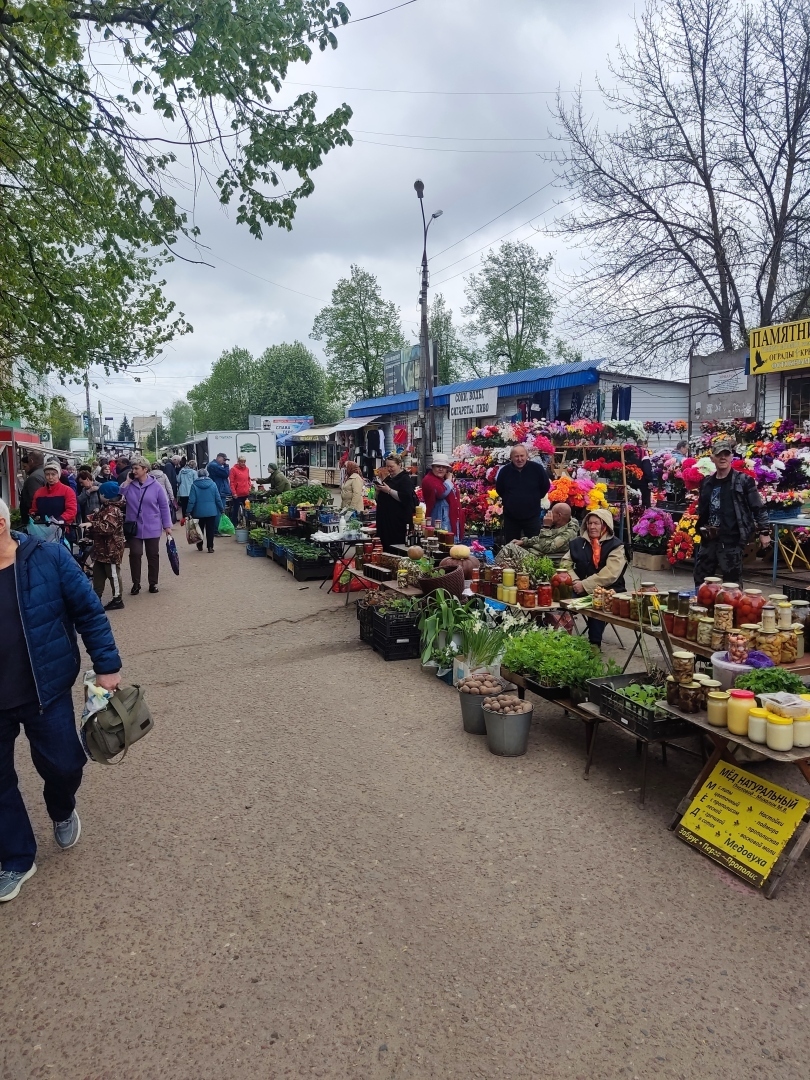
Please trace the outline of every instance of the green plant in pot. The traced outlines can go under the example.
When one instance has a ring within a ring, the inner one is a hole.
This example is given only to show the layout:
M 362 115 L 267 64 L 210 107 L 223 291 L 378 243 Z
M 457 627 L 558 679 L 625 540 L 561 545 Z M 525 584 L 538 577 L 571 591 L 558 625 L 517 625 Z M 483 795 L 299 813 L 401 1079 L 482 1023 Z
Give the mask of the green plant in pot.
M 556 568 L 554 563 L 551 557 L 528 554 L 524 558 L 521 570 L 529 575 L 531 584 L 533 588 L 537 588 L 541 583 L 549 583 Z
M 510 639 L 501 662 L 507 670 L 536 680 L 542 686 L 550 689 L 569 690 L 573 688 L 584 694 L 587 680 L 614 672 L 606 670 L 607 666 L 586 640 L 548 628 L 534 631 L 517 638 Z
M 461 634 L 466 624 L 474 618 L 473 612 L 476 601 L 472 600 L 464 603 L 440 589 L 425 598 L 422 615 L 419 624 L 422 652 L 422 663 L 426 664 L 430 661 L 435 650 L 443 648 L 452 640 L 454 635 Z

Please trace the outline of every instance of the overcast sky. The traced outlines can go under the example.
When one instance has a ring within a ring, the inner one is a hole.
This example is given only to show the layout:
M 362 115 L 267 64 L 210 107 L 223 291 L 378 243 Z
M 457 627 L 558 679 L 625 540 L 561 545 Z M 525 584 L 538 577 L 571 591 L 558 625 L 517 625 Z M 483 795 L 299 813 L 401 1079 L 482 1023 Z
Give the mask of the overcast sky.
M 552 107 L 556 88 L 595 88 L 596 75 L 607 76 L 607 56 L 633 37 L 630 0 L 497 0 L 417 0 L 401 8 L 338 30 L 339 47 L 292 68 L 282 101 L 306 88 L 316 88 L 321 116 L 344 101 L 352 107 L 354 146 L 332 151 L 314 174 L 315 192 L 300 204 L 293 231 L 271 230 L 258 242 L 206 188 L 199 192 L 194 213 L 213 267 L 177 262 L 165 268 L 167 292 L 194 327 L 194 333 L 175 341 L 139 384 L 125 373 L 108 379 L 97 373 L 92 398 L 117 425 L 123 416 L 162 411 L 204 377 L 223 350 L 240 345 L 257 354 L 270 345 L 299 339 L 323 359 L 320 344 L 309 340 L 313 319 L 354 261 L 377 276 L 384 296 L 399 305 L 406 334 L 417 338 L 421 224 L 413 180 L 425 181 L 425 211 L 444 210 L 430 233 L 431 295 L 441 290 L 459 320 L 466 272 L 475 269 L 486 249 L 504 237 L 529 240 L 543 253 L 555 253 L 551 291 L 564 295 L 566 272 L 576 268 L 578 255 L 542 232 L 568 193 L 554 184 L 554 167 L 542 150 L 554 149 Z M 354 0 L 347 5 L 357 20 L 383 10 L 400 0 Z M 82 390 L 68 386 L 68 399 L 80 409 Z M 594 110 L 599 111 L 599 94 L 591 93 Z

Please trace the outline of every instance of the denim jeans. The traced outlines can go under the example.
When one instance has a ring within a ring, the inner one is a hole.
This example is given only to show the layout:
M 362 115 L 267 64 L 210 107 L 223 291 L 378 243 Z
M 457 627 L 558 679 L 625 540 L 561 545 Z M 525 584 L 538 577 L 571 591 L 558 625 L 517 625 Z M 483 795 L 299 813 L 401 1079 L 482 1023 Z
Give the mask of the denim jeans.
M 69 692 L 60 697 L 40 714 L 38 704 L 0 711 L 0 866 L 3 870 L 26 871 L 33 865 L 36 852 L 36 841 L 20 791 L 14 765 L 14 744 L 22 726 L 29 741 L 32 760 L 37 771 L 44 781 L 43 795 L 49 816 L 55 821 L 64 821 L 70 817 L 75 807 L 75 795 L 81 783 L 83 767 L 87 759 L 76 731 L 72 698 Z

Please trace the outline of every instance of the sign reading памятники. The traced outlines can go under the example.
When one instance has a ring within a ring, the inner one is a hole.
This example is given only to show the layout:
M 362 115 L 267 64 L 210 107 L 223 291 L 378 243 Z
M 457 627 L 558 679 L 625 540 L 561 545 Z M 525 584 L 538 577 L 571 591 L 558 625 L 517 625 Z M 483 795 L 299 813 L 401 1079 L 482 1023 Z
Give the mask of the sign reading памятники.
M 759 328 L 751 331 L 749 340 L 750 348 L 750 374 L 758 375 L 806 367 L 810 366 L 810 319 L 803 319 L 798 321 Z
M 449 415 L 451 420 L 456 419 L 482 417 L 493 417 L 497 415 L 497 387 L 491 387 L 454 393 L 449 395 Z

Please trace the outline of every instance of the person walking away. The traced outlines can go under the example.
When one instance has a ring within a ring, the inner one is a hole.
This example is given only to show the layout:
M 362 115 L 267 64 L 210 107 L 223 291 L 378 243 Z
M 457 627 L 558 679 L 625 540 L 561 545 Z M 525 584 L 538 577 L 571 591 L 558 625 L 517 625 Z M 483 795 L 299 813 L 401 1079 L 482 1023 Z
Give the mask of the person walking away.
M 142 555 L 146 552 L 149 593 L 158 593 L 159 569 L 159 549 L 161 533 L 172 536 L 172 525 L 168 500 L 164 488 L 150 473 L 150 462 L 144 457 L 135 457 L 131 464 L 132 480 L 122 489 L 125 506 L 125 523 L 134 523 L 135 533 L 128 538 L 129 550 L 129 562 L 132 581 L 131 595 L 137 595 L 141 590 Z
M 499 471 L 494 485 L 503 502 L 504 543 L 538 534 L 541 527 L 541 504 L 550 487 L 546 471 L 540 462 L 529 459 L 525 446 L 517 445 L 510 450 L 510 460 Z
M 50 460 L 44 464 L 45 485 L 36 492 L 32 501 L 31 512 L 33 516 L 46 517 L 61 521 L 71 526 L 76 520 L 78 509 L 76 496 L 71 487 L 61 483 L 61 467 L 58 461 Z
M 173 460 L 165 454 L 160 463 L 160 467 L 166 476 L 172 489 L 172 497 L 176 499 L 178 490 L 177 477 L 177 471 Z
M 361 475 L 359 466 L 353 461 L 347 460 L 344 466 L 346 478 L 341 487 L 341 509 L 351 509 L 358 512 L 362 511 L 364 507 L 364 498 L 366 486 Z
M 430 470 L 424 477 L 422 483 L 422 493 L 426 508 L 426 518 L 434 523 L 439 520 L 441 529 L 451 531 L 458 539 L 460 535 L 462 516 L 460 502 L 452 477 L 452 463 L 446 455 L 434 453 Z
M 240 510 L 244 507 L 245 500 L 249 496 L 251 488 L 251 479 L 245 456 L 240 455 L 235 465 L 231 468 L 229 476 L 229 484 L 232 497 L 230 512 L 230 518 L 235 527 L 238 523 Z
M 57 845 L 64 851 L 77 843 L 82 825 L 75 808 L 86 757 L 76 731 L 71 690 L 81 668 L 76 636 L 78 630 L 91 660 L 98 685 L 112 692 L 120 685 L 121 662 L 107 617 L 80 568 L 62 544 L 54 544 L 11 531 L 9 507 L 0 499 L 0 624 L 2 628 L 3 660 L 0 666 L 0 902 L 14 900 L 24 882 L 35 874 L 36 839 L 19 789 L 14 766 L 14 746 L 21 727 L 29 740 L 32 762 L 44 782 L 43 795 Z
M 90 471 L 83 469 L 78 474 L 79 493 L 77 502 L 81 521 L 86 522 L 96 513 L 100 505 L 98 492 L 100 485 L 95 482 Z
M 172 504 L 174 496 L 173 489 L 168 477 L 164 471 L 161 465 L 156 464 L 152 464 L 150 468 L 150 474 L 162 487 L 166 495 L 170 506 Z
M 734 441 L 720 436 L 713 441 L 711 458 L 716 468 L 714 475 L 708 476 L 702 481 L 699 493 L 697 526 L 701 537 L 694 570 L 695 586 L 702 584 L 706 576 L 718 574 L 725 580 L 743 585 L 742 559 L 744 547 L 758 535 L 762 547 L 767 548 L 771 543 L 771 529 L 767 513 L 753 477 L 732 469 Z
M 207 473 L 205 469 L 201 469 L 190 491 L 187 510 L 188 516 L 197 518 L 204 536 L 207 542 L 207 552 L 214 553 L 214 538 L 216 534 L 220 517 L 224 509 L 224 503 L 216 484 Z M 202 541 L 197 543 L 197 550 L 202 551 L 203 545 Z
M 291 485 L 290 481 L 283 473 L 280 469 L 277 463 L 274 462 L 269 465 L 269 471 L 270 491 L 272 495 L 276 496 L 285 492 L 291 489 Z
M 106 581 L 110 582 L 113 595 L 111 601 L 104 606 L 106 611 L 124 608 L 120 570 L 125 544 L 123 528 L 124 516 L 123 505 L 119 485 L 113 481 L 107 481 L 99 487 L 100 507 L 93 519 L 90 532 L 93 543 L 93 589 L 100 600 L 103 595 Z
M 192 458 L 186 465 L 182 466 L 178 474 L 178 502 L 180 506 L 183 520 L 183 524 L 187 514 L 187 507 L 191 488 L 197 477 L 197 470 L 196 461 Z
M 614 535 L 614 524 L 611 512 L 605 509 L 588 512 L 581 526 L 580 535 L 570 542 L 568 554 L 561 560 L 560 569 L 568 570 L 573 580 L 573 590 L 576 595 L 592 595 L 596 585 L 622 592 L 627 561 L 623 542 Z M 588 639 L 591 644 L 600 647 L 606 624 L 599 619 L 588 619 Z
M 413 481 L 409 473 L 402 469 L 400 457 L 391 454 L 385 461 L 385 470 L 388 477 L 384 480 L 375 479 L 375 486 L 377 499 L 376 530 L 385 550 L 390 552 L 395 544 L 405 544 L 408 529 L 412 522 L 416 504 L 416 500 Z
M 39 489 L 45 485 L 45 476 L 43 468 L 45 458 L 43 453 L 38 450 L 29 450 L 22 460 L 23 469 L 27 475 L 21 490 L 19 500 L 19 506 L 23 527 L 27 526 L 34 497 Z

